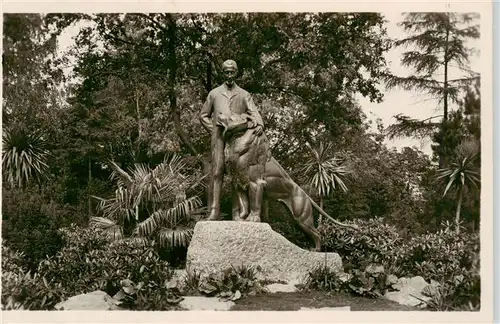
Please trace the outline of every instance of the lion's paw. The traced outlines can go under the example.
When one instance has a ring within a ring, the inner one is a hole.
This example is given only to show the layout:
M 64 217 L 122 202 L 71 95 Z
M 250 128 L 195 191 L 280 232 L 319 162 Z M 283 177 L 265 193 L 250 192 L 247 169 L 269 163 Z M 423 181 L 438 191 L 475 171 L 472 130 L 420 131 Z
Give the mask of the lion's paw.
M 261 222 L 261 220 L 259 216 L 250 214 L 246 220 L 250 222 Z

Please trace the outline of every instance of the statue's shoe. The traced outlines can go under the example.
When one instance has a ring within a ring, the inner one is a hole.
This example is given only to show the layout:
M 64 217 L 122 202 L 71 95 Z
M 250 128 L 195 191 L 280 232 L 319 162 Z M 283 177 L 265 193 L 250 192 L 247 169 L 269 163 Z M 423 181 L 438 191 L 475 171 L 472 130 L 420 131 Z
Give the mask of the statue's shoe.
M 212 211 L 209 216 L 207 220 L 210 221 L 215 221 L 220 220 L 223 218 L 220 215 L 220 213 L 214 212 Z

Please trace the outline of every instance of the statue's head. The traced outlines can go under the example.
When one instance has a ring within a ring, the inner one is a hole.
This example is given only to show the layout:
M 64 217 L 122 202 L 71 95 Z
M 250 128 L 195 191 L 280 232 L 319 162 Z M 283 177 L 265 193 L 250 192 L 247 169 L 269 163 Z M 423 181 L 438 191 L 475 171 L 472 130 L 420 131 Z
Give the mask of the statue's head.
M 235 61 L 233 60 L 226 60 L 222 65 L 222 69 L 224 76 L 226 84 L 230 87 L 234 84 L 234 79 L 236 75 L 237 71 L 237 65 Z

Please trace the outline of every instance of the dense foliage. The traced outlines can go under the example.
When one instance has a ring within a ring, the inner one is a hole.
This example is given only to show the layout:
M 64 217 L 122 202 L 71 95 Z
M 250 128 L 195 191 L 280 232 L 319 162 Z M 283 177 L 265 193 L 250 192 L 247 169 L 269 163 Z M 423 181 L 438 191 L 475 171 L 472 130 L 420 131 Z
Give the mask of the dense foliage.
M 360 231 L 348 228 L 339 228 L 338 226 L 327 224 L 322 229 L 322 233 L 325 238 L 323 243 L 326 251 L 333 251 L 344 257 L 343 264 L 347 270 L 365 268 L 369 265 L 374 263 L 387 265 L 393 263 L 391 259 L 394 255 L 401 238 L 394 226 L 388 225 L 380 218 L 365 220 L 358 220 L 353 222 L 359 229 Z
M 393 284 L 386 278 L 390 275 L 409 278 L 420 275 L 428 282 L 437 282 L 436 292 L 428 305 L 438 310 L 458 309 L 477 310 L 480 306 L 480 282 L 479 237 L 477 233 L 457 234 L 452 224 L 445 222 L 437 232 L 418 235 L 408 239 L 403 239 L 394 228 L 379 218 L 366 221 L 359 220 L 354 222 L 361 230 L 344 229 L 332 226 L 323 228 L 327 249 L 337 252 L 342 256 L 345 271 L 349 274 L 349 278 L 340 278 L 336 273 L 321 267 L 310 273 L 304 284 L 304 288 L 309 289 L 332 291 L 344 291 L 364 296 L 377 297 L 383 295 Z
M 405 39 L 391 40 L 387 35 L 385 18 L 379 13 L 237 13 L 21 14 L 3 15 L 3 90 L 2 231 L 5 275 L 3 281 L 2 305 L 7 308 L 49 309 L 64 297 L 97 289 L 124 294 L 124 307 L 135 309 L 169 309 L 179 300 L 163 283 L 171 274 L 167 259 L 181 265 L 195 224 L 206 212 L 210 138 L 198 121 L 198 114 L 208 92 L 222 82 L 221 63 L 230 57 L 239 64 L 238 84 L 250 92 L 262 115 L 274 157 L 326 212 L 340 220 L 356 223 L 362 231 L 339 229 L 320 219 L 326 250 L 339 252 L 354 278 L 348 286 L 351 291 L 378 295 L 376 285 L 366 290 L 363 283 L 373 283 L 364 268 L 372 264 L 383 264 L 388 272 L 403 275 L 417 274 L 446 283 L 455 308 L 464 298 L 477 304 L 479 281 L 476 265 L 480 199 L 480 83 L 476 72 L 454 81 L 446 77 L 449 64 L 456 63 L 466 72 L 470 52 L 465 41 L 479 36 L 474 16 L 454 14 L 407 14 L 400 25 L 410 34 Z M 439 123 L 410 119 L 402 106 L 397 125 L 386 129 L 379 120 L 371 122 L 356 99 L 361 96 L 379 104 L 384 101 L 384 84 L 431 94 L 446 116 Z M 303 248 L 312 244 L 292 220 L 286 208 L 278 202 L 270 202 L 269 219 L 272 228 Z M 252 273 L 232 269 L 211 284 L 221 293 L 251 290 Z M 408 78 L 391 75 L 384 57 L 391 47 L 412 43 L 416 48 L 403 54 L 402 65 L 415 68 L 415 76 Z M 415 148 L 391 149 L 384 143 L 394 135 L 420 136 L 422 131 L 434 141 L 432 157 Z M 61 53 L 57 40 L 70 26 L 77 27 L 73 45 Z M 224 182 L 222 213 L 231 215 L 230 183 Z M 454 231 L 434 232 L 443 221 L 452 221 L 461 235 L 453 236 Z M 334 283 L 314 283 L 318 289 L 336 289 L 342 286 Z M 82 228 L 67 228 L 73 222 Z
M 50 198 L 50 194 L 43 192 L 39 192 L 34 189 L 25 191 L 13 188 L 4 188 L 2 191 L 2 214 L 3 220 L 2 233 L 2 237 L 8 244 L 10 248 L 23 253 L 26 260 L 26 266 L 33 271 L 37 268 L 39 262 L 46 257 L 55 255 L 63 245 L 63 241 L 58 229 L 59 226 L 69 225 L 67 222 L 73 219 L 72 208 L 62 206 Z
M 155 299 L 157 295 L 165 297 L 169 294 L 165 283 L 172 277 L 172 271 L 167 262 L 160 260 L 158 254 L 152 245 L 146 241 L 138 240 L 130 240 L 114 242 L 111 237 L 101 230 L 93 227 L 83 228 L 73 226 L 61 231 L 65 245 L 56 255 L 41 261 L 37 270 L 33 275 L 27 274 L 21 266 L 6 269 L 7 275 L 2 282 L 4 296 L 12 296 L 14 303 L 19 302 L 27 309 L 51 309 L 55 304 L 72 296 L 97 290 L 101 290 L 113 296 L 121 290 L 123 280 L 129 280 L 138 284 L 142 282 L 144 288 L 139 296 L 139 305 L 133 304 L 134 308 L 148 306 L 147 298 Z M 5 264 L 22 264 L 22 258 L 14 254 L 7 249 Z M 169 307 L 165 300 L 163 307 Z

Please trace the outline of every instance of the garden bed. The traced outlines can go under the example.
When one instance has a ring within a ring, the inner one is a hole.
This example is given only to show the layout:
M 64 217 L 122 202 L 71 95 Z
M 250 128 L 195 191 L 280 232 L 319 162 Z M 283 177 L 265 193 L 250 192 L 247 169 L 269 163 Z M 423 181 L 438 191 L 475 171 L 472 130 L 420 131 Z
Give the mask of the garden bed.
M 231 308 L 231 311 L 291 311 L 298 310 L 303 307 L 310 308 L 333 307 L 341 307 L 350 306 L 351 311 L 419 311 L 423 309 L 400 305 L 384 298 L 373 299 L 369 298 L 354 296 L 343 293 L 329 293 L 313 291 L 306 291 L 308 292 L 279 293 L 258 295 L 254 296 L 247 296 L 239 300 L 235 301 L 236 305 Z

